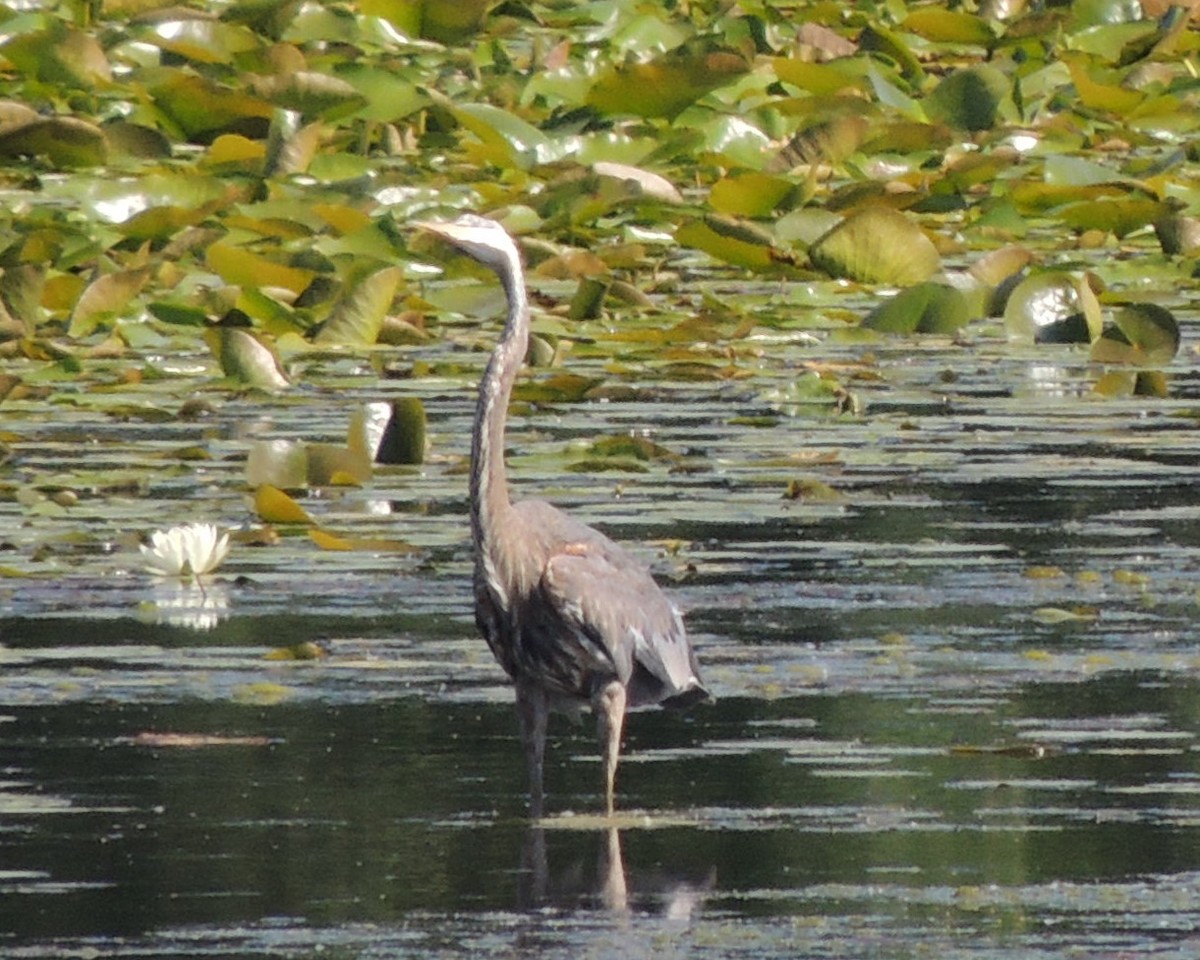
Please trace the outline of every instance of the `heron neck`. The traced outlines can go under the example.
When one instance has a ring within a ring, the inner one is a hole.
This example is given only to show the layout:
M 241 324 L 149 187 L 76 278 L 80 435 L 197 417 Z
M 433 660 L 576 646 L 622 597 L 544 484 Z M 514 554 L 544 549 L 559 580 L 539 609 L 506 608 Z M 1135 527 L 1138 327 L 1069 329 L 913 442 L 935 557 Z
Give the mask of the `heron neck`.
M 529 335 L 529 308 L 519 263 L 515 263 L 510 276 L 499 275 L 508 300 L 508 316 L 502 335 L 491 357 L 480 385 L 473 432 L 470 494 L 472 529 L 476 547 L 480 551 L 488 550 L 495 542 L 495 530 L 511 509 L 504 456 L 507 411 L 515 381 L 526 354 Z

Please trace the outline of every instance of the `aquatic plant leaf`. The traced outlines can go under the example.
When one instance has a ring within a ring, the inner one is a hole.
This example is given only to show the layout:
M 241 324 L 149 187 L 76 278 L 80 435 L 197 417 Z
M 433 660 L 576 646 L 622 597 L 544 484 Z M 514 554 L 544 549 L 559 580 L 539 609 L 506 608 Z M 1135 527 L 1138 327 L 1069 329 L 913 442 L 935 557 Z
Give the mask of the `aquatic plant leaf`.
M 1145 366 L 1164 364 L 1173 359 L 1180 345 L 1180 330 L 1174 315 L 1167 309 L 1152 303 L 1135 303 L 1123 307 L 1114 313 L 1112 326 L 1106 326 L 1101 335 L 1092 345 L 1091 360 L 1098 363 L 1121 363 Z
M 940 257 L 932 242 L 917 225 L 900 212 L 884 207 L 870 206 L 857 211 L 833 227 L 811 245 L 808 252 L 813 265 L 831 275 L 864 282 L 904 285 L 918 283 L 927 279 L 940 268 Z
M 311 540 L 323 550 L 338 551 L 359 551 L 380 553 L 409 554 L 421 552 L 420 548 L 402 540 L 383 538 L 348 537 L 335 534 L 316 527 L 309 529 L 308 534 Z
M 528 169 L 539 163 L 546 163 L 556 159 L 560 150 L 551 138 L 533 125 L 511 113 L 488 103 L 449 104 L 449 109 L 459 123 L 477 137 L 489 150 L 487 158 L 497 165 Z
M 107 140 L 102 129 L 84 120 L 62 116 L 44 117 L 36 116 L 26 121 L 0 125 L 0 157 L 46 157 L 53 165 L 61 167 L 82 167 L 100 165 L 107 159 Z
M 206 265 L 229 284 L 238 286 L 259 287 L 279 287 L 300 294 L 308 287 L 316 275 L 314 271 L 295 267 L 266 258 L 245 247 L 223 242 L 210 245 L 205 253 Z
M 751 225 L 712 216 L 701 220 L 691 220 L 676 229 L 675 238 L 679 243 L 701 250 L 718 259 L 731 264 L 761 272 L 776 271 L 781 265 L 792 263 L 793 258 L 790 254 L 775 247 L 769 235 Z
M 593 172 L 600 176 L 616 179 L 627 185 L 633 185 L 637 195 L 656 199 L 669 203 L 683 203 L 683 197 L 673 183 L 661 175 L 627 164 L 609 161 L 597 161 L 592 166 Z
M 869 25 L 860 32 L 858 40 L 860 49 L 879 53 L 890 59 L 896 64 L 905 80 L 914 86 L 919 86 L 924 79 L 925 72 L 919 60 L 905 41 L 887 29 L 874 25 Z
M 262 172 L 267 176 L 278 176 L 306 172 L 315 157 L 323 135 L 323 127 L 315 122 L 301 127 L 302 115 L 297 111 L 280 108 L 273 112 L 269 128 Z
M 107 55 L 97 38 L 87 32 L 70 27 L 61 19 L 47 17 L 47 29 L 16 35 L 3 44 L 3 56 L 30 79 L 52 85 L 61 85 L 68 89 L 91 91 L 96 86 L 110 83 L 113 78 Z
M 234 56 L 260 49 L 263 41 L 243 25 L 198 17 L 178 19 L 165 19 L 155 24 L 152 30 L 144 35 L 144 40 L 177 57 L 201 64 L 229 64 Z
M 281 489 L 303 489 L 308 483 L 308 456 L 305 444 L 300 441 L 278 438 L 256 441 L 249 448 L 246 464 L 246 481 L 252 488 L 267 485 Z
M 1056 211 L 1056 216 L 1068 226 L 1077 231 L 1099 230 L 1121 238 L 1152 224 L 1171 213 L 1173 208 L 1170 204 L 1146 198 L 1128 197 L 1116 199 L 1089 200 L 1069 205 Z
M 320 116 L 326 119 L 334 119 L 340 116 L 348 116 L 366 103 L 366 99 L 353 85 L 338 77 L 314 71 L 301 70 L 292 72 L 264 77 L 251 85 L 254 91 L 277 106 L 310 117 Z
M 223 374 L 227 377 L 249 387 L 271 391 L 287 388 L 290 384 L 274 351 L 246 329 L 235 327 L 219 327 L 206 331 L 205 335 L 221 366 Z
M 391 403 L 391 414 L 378 444 L 371 453 L 376 463 L 419 465 L 424 462 L 427 444 L 427 421 L 424 403 L 419 397 L 403 397 Z
M 987 64 L 980 64 L 954 71 L 945 77 L 925 99 L 925 108 L 930 119 L 940 121 L 954 128 L 974 132 L 991 129 L 1000 117 L 1005 101 L 1010 99 L 1012 84 L 1008 76 L 995 67 Z
M 588 93 L 587 104 L 608 116 L 634 115 L 646 118 L 673 118 L 705 94 L 746 73 L 750 66 L 741 55 L 732 51 L 715 49 L 706 51 L 677 50 L 653 62 L 614 64 L 601 73 Z
M 262 522 L 281 524 L 313 524 L 312 518 L 294 499 L 282 490 L 269 484 L 263 484 L 255 490 L 254 501 L 255 510 Z
M 442 0 L 365 0 L 361 7 L 365 14 L 384 17 L 411 37 L 431 40 L 439 43 L 452 44 L 460 42 L 477 32 L 482 25 L 491 0 L 457 0 L 453 3 L 447 3 Z
M 1112 113 L 1121 116 L 1127 116 L 1145 101 L 1146 95 L 1141 92 L 1121 86 L 1117 83 L 1108 83 L 1093 78 L 1090 58 L 1085 54 L 1064 52 L 1061 57 L 1068 67 L 1075 90 L 1081 103 L 1088 108 Z
M 974 262 L 968 270 L 971 276 L 982 283 L 995 287 L 1018 275 L 1032 262 L 1033 254 L 1028 248 L 1017 245 L 1009 245 L 989 252 Z
M 869 59 L 844 58 L 826 62 L 814 62 L 792 58 L 775 58 L 772 62 L 773 68 L 779 79 L 819 96 L 829 96 L 847 91 L 865 91 L 870 89 L 868 71 Z
M 995 30 L 988 21 L 979 16 L 959 10 L 952 10 L 939 6 L 929 6 L 917 9 L 907 15 L 901 24 L 902 29 L 934 42 L 991 47 L 996 39 Z
M 581 277 L 575 294 L 572 298 L 567 313 L 568 319 L 575 320 L 595 319 L 601 316 L 604 300 L 611 286 L 611 277 L 605 276 Z M 549 360 L 553 359 L 552 351 Z
M 392 266 L 381 269 L 364 277 L 343 293 L 332 314 L 315 338 L 317 344 L 373 345 L 377 340 L 385 318 L 390 310 L 403 276 L 401 268 Z
M 1087 280 L 1064 272 L 1052 271 L 1034 274 L 1022 280 L 1010 294 L 1004 315 L 1005 326 L 1010 339 L 1029 340 L 1040 343 L 1089 343 L 1101 335 L 1102 317 L 1099 303 Z
M 1164 253 L 1171 255 L 1194 255 L 1200 251 L 1200 218 L 1172 214 L 1159 218 L 1154 224 L 1154 230 Z
M 714 184 L 710 192 L 709 202 L 718 213 L 755 218 L 768 216 L 790 194 L 796 189 L 796 185 L 788 179 L 759 172 L 751 172 L 724 177 Z
M 88 336 L 103 324 L 118 317 L 145 285 L 150 274 L 149 268 L 140 268 L 101 276 L 88 285 L 81 295 L 72 312 L 68 333 L 72 338 L 82 338 Z
M 930 281 L 926 281 L 907 288 L 877 307 L 862 323 L 863 328 L 893 333 L 910 334 L 915 333 L 952 334 L 972 319 L 971 303 L 967 296 L 955 287 Z
M 240 89 L 224 86 L 208 79 L 179 70 L 167 74 L 147 91 L 160 111 L 176 125 L 186 138 L 203 141 L 211 139 L 222 133 L 260 133 L 265 132 L 274 107 L 269 101 Z
M 306 445 L 307 457 L 306 484 L 311 487 L 332 486 L 361 486 L 369 482 L 372 476 L 372 462 L 365 450 L 330 443 L 310 443 Z

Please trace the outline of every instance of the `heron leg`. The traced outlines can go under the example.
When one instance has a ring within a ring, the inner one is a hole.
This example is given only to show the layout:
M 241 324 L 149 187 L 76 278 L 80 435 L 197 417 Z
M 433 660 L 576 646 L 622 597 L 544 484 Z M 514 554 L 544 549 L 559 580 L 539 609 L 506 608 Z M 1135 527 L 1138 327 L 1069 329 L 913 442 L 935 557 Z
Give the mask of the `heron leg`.
M 525 751 L 528 771 L 530 798 L 530 817 L 538 820 L 543 814 L 543 781 L 545 748 L 549 710 L 549 702 L 545 692 L 531 685 L 518 684 L 516 702 L 522 743 Z
M 600 689 L 593 698 L 593 709 L 597 717 L 598 729 L 604 767 L 606 812 L 611 816 L 614 811 L 614 786 L 627 699 L 625 686 L 614 679 Z

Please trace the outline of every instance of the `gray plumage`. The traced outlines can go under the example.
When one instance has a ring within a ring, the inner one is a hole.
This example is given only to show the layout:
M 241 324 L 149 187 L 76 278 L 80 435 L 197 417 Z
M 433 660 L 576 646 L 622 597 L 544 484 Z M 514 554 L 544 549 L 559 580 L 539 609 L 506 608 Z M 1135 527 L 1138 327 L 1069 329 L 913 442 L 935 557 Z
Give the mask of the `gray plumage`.
M 551 709 L 574 713 L 590 705 L 597 718 L 604 763 L 606 810 L 613 812 L 615 776 L 625 709 L 654 704 L 685 706 L 708 697 L 680 615 L 642 564 L 609 538 L 541 500 L 510 501 L 504 459 L 504 434 L 508 402 L 528 346 L 529 310 L 519 249 L 503 227 L 493 221 L 469 214 L 447 223 L 426 223 L 421 226 L 495 271 L 505 289 L 509 307 L 507 321 L 480 385 L 473 432 L 470 493 L 475 563 L 474 581 L 477 624 L 497 660 L 514 683 L 522 738 L 529 766 L 531 815 L 541 817 L 543 802 L 542 779 L 547 718 Z

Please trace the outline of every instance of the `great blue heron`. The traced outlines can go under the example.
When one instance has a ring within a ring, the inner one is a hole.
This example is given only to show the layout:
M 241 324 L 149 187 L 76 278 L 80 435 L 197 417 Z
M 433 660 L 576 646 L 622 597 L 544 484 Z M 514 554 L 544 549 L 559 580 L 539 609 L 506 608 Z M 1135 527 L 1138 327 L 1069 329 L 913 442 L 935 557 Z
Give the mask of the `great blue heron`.
M 549 712 L 577 713 L 589 705 L 596 716 L 603 760 L 606 808 L 610 815 L 614 807 L 614 781 L 626 708 L 646 705 L 684 706 L 708 698 L 679 612 L 640 562 L 607 537 L 542 500 L 510 501 L 503 450 L 508 403 L 529 343 L 529 309 L 521 256 L 515 241 L 498 222 L 469 214 L 448 222 L 430 222 L 419 225 L 497 273 L 508 299 L 508 313 L 504 329 L 480 383 L 471 450 L 470 495 L 476 623 L 497 660 L 514 684 L 521 736 L 528 764 L 531 816 L 542 816 L 544 751 Z

